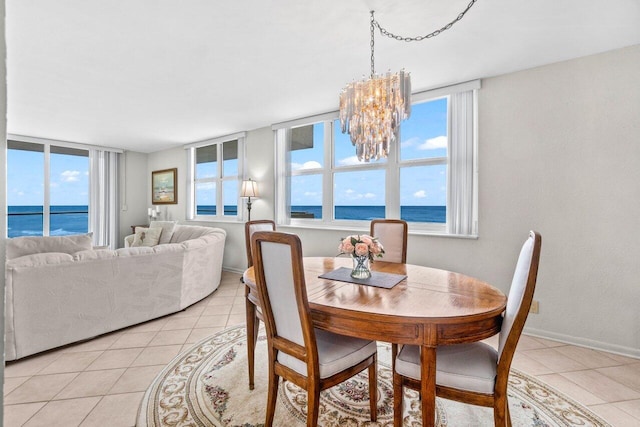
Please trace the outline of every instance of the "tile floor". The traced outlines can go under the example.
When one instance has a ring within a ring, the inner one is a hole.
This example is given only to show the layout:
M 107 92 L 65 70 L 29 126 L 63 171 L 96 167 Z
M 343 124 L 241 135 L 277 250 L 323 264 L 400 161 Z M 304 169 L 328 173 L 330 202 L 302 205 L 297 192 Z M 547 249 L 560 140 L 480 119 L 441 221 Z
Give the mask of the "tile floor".
M 134 427 L 138 407 L 144 392 L 157 373 L 178 353 L 201 339 L 226 327 L 244 322 L 244 287 L 239 281 L 240 274 L 224 272 L 221 286 L 211 296 L 181 312 L 99 337 L 95 339 L 8 363 L 5 369 L 4 398 L 4 427 L 65 426 L 88 426 Z M 523 335 L 512 366 L 534 376 L 586 406 L 616 427 L 640 426 L 640 360 L 592 350 Z

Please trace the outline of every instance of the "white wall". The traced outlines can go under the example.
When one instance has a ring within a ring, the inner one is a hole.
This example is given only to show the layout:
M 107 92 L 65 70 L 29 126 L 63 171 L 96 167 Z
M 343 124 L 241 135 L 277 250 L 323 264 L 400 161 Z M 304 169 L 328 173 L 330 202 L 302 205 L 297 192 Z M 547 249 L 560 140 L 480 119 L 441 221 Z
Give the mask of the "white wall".
M 160 220 L 182 220 L 185 218 L 186 184 L 187 162 L 187 152 L 182 148 L 177 148 L 154 153 L 148 155 L 148 159 L 146 179 L 147 185 L 146 187 L 147 191 L 145 198 L 147 204 L 144 209 L 145 219 L 147 214 L 147 208 L 152 206 L 151 201 L 151 171 L 177 168 L 177 198 L 178 204 L 159 205 L 162 213 Z
M 624 49 L 483 80 L 479 96 L 479 236 L 478 240 L 411 235 L 408 244 L 408 262 L 463 272 L 485 280 L 507 292 L 520 247 L 531 228 L 541 232 L 543 239 L 541 262 L 535 299 L 540 300 L 540 313 L 529 317 L 527 331 L 538 335 L 640 357 L 640 311 L 637 307 L 640 300 L 640 247 L 638 240 L 640 201 L 640 169 L 636 166 L 640 155 L 640 86 L 636 75 L 640 65 L 640 45 Z M 273 219 L 274 143 L 270 127 L 247 133 L 247 175 L 260 182 L 261 197 L 253 204 L 252 219 Z M 336 254 L 338 239 L 353 230 L 323 230 L 285 228 L 300 235 L 305 255 L 331 256 Z M 243 271 L 246 265 L 243 223 L 217 223 L 207 225 L 225 228 L 228 233 L 224 259 L 224 269 Z M 149 155 L 149 169 L 179 168 L 180 190 L 185 189 L 183 171 L 187 160 L 177 149 Z M 185 218 L 182 198 L 175 219 Z
M 6 152 L 7 145 L 6 140 L 7 134 L 6 130 L 7 104 L 6 65 L 5 21 L 5 2 L 0 0 L 0 59 L 0 91 L 0 178 L 0 182 L 7 183 Z M 7 211 L 6 184 L 0 185 L 0 207 L 3 213 L 0 217 L 0 251 L 0 261 L 5 264 L 6 231 L 7 229 Z M 0 309 L 2 316 L 0 316 L 0 330 L 4 332 L 4 299 L 5 279 L 4 274 L 0 274 L 0 287 L 3 302 Z M 4 385 L 4 338 L 0 342 L 0 353 L 1 357 L 0 372 L 0 385 Z M 3 420 L 3 398 L 0 394 L 0 420 Z
M 119 233 L 119 247 L 124 246 L 124 237 L 133 233 L 132 232 L 131 226 L 148 224 L 147 210 L 150 206 L 149 202 L 151 193 L 150 186 L 147 182 L 149 174 L 147 166 L 148 154 L 129 151 L 125 151 L 121 156 L 120 180 L 121 184 L 120 216 Z
M 274 198 L 273 183 L 274 178 L 273 151 L 273 135 L 270 128 L 261 128 L 247 133 L 245 141 L 246 151 L 247 175 L 258 182 L 260 198 L 252 200 L 251 219 L 273 219 L 273 202 Z M 150 181 L 151 171 L 172 168 L 178 168 L 178 205 L 165 205 L 161 207 L 170 220 L 177 220 L 182 223 L 186 223 L 186 193 L 187 151 L 182 148 L 178 148 L 169 150 L 148 154 L 147 177 L 147 184 L 148 194 L 146 198 L 148 206 L 151 206 Z M 224 228 L 228 232 L 223 260 L 225 269 L 240 272 L 246 268 L 246 252 L 244 240 L 244 221 L 206 222 L 189 221 L 189 224 L 203 225 Z M 246 216 L 246 202 L 243 207 Z M 136 184 L 130 183 L 127 188 Z M 146 216 L 146 205 L 144 211 Z
M 640 85 L 637 78 L 640 65 L 640 45 L 624 49 L 485 80 L 479 101 L 480 149 L 480 251 L 490 254 L 489 269 L 477 264 L 473 268 L 489 280 L 499 280 L 503 274 L 495 263 L 510 254 L 514 236 L 530 227 L 542 232 L 543 242 L 539 283 L 535 298 L 540 301 L 540 315 L 530 317 L 528 329 L 555 337 L 630 353 L 640 356 L 640 288 L 637 283 L 640 272 L 638 236 L 640 204 Z

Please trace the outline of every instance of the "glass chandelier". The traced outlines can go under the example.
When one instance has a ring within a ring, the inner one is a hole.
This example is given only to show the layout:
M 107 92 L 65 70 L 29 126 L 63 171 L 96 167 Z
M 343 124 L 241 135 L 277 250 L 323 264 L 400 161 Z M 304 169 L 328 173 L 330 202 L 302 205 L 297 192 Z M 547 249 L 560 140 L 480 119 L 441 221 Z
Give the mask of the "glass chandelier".
M 411 104 L 411 89 L 410 74 L 402 70 L 398 73 L 393 74 L 389 72 L 384 75 L 376 75 L 374 61 L 374 31 L 376 23 L 373 10 L 371 13 L 370 29 L 371 35 L 371 74 L 369 79 L 348 84 L 342 91 L 340 97 L 340 120 L 342 133 L 349 133 L 352 144 L 356 146 L 356 153 L 358 160 L 368 162 L 372 159 L 386 158 L 389 150 L 389 144 L 397 141 L 400 122 L 410 116 Z
M 374 63 L 374 39 L 375 27 L 379 28 L 381 34 L 397 40 L 406 41 L 419 41 L 433 37 L 448 29 L 461 19 L 477 0 L 471 0 L 465 10 L 445 26 L 426 35 L 415 37 L 404 37 L 393 34 L 381 27 L 374 17 L 374 11 L 370 11 L 371 57 L 371 73 L 369 79 L 350 83 L 342 91 L 340 95 L 340 111 L 339 115 L 342 133 L 349 133 L 352 144 L 356 146 L 356 153 L 358 160 L 367 162 L 387 157 L 391 144 L 397 141 L 399 133 L 400 121 L 409 118 L 411 111 L 411 90 L 410 73 L 403 70 L 395 74 L 376 75 Z

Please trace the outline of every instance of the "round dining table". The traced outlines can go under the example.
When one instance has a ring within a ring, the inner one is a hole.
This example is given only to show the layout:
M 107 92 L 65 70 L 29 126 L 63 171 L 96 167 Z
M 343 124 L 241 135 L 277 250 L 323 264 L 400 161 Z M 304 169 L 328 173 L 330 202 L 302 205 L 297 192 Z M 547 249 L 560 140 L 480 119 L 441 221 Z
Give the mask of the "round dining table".
M 318 277 L 340 268 L 352 268 L 352 259 L 344 257 L 304 257 L 303 261 L 308 300 L 314 324 L 318 328 L 345 335 L 399 344 L 412 344 L 421 346 L 421 378 L 422 416 L 423 426 L 433 426 L 435 421 L 436 376 L 436 347 L 440 345 L 452 345 L 478 341 L 499 333 L 506 304 L 506 296 L 500 290 L 485 282 L 459 273 L 424 266 L 376 261 L 371 264 L 372 279 L 381 273 L 404 276 L 397 278 L 399 282 L 390 288 L 326 279 Z M 253 267 L 245 271 L 244 280 L 249 290 L 246 297 L 254 303 L 259 303 Z M 254 330 L 248 332 L 248 340 L 253 340 Z

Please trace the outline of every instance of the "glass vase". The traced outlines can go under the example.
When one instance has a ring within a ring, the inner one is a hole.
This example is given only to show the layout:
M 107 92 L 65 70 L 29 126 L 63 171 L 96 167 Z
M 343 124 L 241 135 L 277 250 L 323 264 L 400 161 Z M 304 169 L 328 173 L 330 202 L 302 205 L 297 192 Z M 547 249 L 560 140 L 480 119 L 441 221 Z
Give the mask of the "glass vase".
M 351 273 L 351 277 L 357 279 L 367 279 L 371 277 L 371 273 L 369 265 L 370 261 L 368 255 L 362 256 L 352 256 L 353 262 L 353 268 Z

